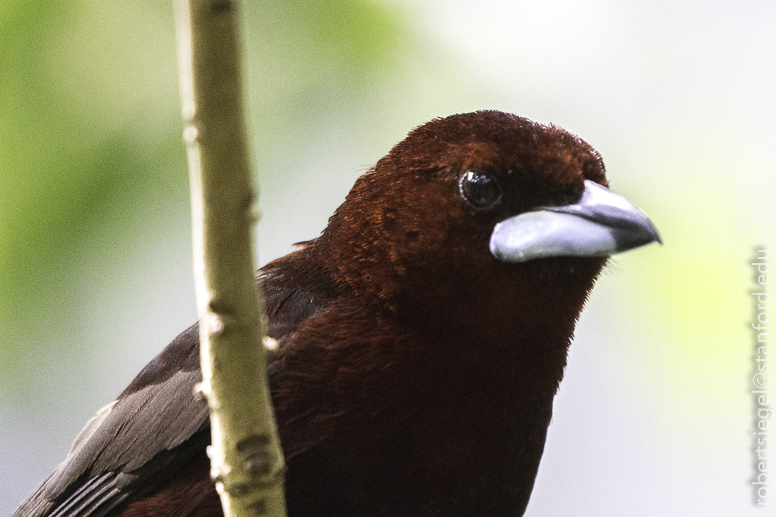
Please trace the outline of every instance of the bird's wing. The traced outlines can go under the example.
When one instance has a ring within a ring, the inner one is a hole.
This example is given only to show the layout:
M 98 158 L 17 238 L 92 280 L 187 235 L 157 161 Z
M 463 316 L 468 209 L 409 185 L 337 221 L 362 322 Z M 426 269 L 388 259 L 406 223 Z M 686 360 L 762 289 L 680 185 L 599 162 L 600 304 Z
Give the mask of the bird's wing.
M 198 360 L 198 326 L 194 325 L 180 335 L 136 377 L 134 381 L 116 401 L 100 409 L 77 436 L 66 458 L 40 487 L 16 512 L 14 516 L 90 516 L 103 515 L 122 502 L 140 486 L 148 486 L 147 482 L 160 472 L 187 461 L 196 451 L 193 443 L 182 444 L 198 433 L 201 439 L 210 438 L 206 432 L 209 425 L 207 404 L 193 393 L 194 385 L 202 379 L 198 368 L 185 368 Z M 176 361 L 165 360 L 175 356 Z
M 122 503 L 148 494 L 157 487 L 157 479 L 162 480 L 205 448 L 210 441 L 208 408 L 206 402 L 193 393 L 194 387 L 200 381 L 198 324 L 195 324 L 181 334 L 143 369 L 116 401 L 102 408 L 86 425 L 76 438 L 67 457 L 15 513 L 13 517 L 40 517 L 47 516 L 88 517 L 103 516 Z M 264 271 L 261 278 L 269 320 L 269 335 L 280 342 L 280 347 L 294 332 L 301 321 L 321 311 L 327 302 L 326 290 L 298 286 L 282 266 L 286 263 L 282 260 L 271 264 Z M 275 355 L 270 355 L 270 374 L 274 361 Z

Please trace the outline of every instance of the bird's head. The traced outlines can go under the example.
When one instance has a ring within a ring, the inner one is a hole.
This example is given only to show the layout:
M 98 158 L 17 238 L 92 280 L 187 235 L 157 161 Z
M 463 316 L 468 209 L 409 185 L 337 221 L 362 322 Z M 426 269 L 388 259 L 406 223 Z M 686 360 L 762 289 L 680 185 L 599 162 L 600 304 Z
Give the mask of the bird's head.
M 523 333 L 531 328 L 531 322 L 558 318 L 560 335 L 573 326 L 594 281 L 610 255 L 659 240 L 657 232 L 645 214 L 622 197 L 609 190 L 602 158 L 589 144 L 558 127 L 538 124 L 517 116 L 495 111 L 481 111 L 434 120 L 415 129 L 356 183 L 342 206 L 335 212 L 319 242 L 334 266 L 333 279 L 367 303 L 376 303 L 393 312 L 441 317 L 440 326 L 469 327 L 497 342 L 509 338 L 494 328 L 497 318 L 520 319 Z

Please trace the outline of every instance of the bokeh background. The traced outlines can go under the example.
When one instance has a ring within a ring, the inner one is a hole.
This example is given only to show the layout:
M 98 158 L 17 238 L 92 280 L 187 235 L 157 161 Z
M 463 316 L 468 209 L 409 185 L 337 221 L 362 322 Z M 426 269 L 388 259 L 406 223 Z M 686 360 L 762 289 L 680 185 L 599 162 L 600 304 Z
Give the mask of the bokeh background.
M 735 516 L 769 514 L 753 505 L 753 331 L 754 249 L 776 250 L 776 144 L 776 5 L 770 0 L 523 0 L 405 0 L 249 1 L 245 12 L 251 126 L 263 219 L 256 232 L 260 264 L 287 253 L 294 242 L 316 237 L 355 179 L 412 128 L 434 117 L 481 109 L 500 109 L 567 128 L 590 142 L 604 157 L 614 189 L 644 209 L 656 223 L 666 243 L 619 256 L 601 279 L 580 322 L 527 516 Z M 173 15 L 169 1 L 3 0 L 0 4 L 0 515 L 8 515 L 63 457 L 81 426 L 98 408 L 112 400 L 149 359 L 196 319 L 191 264 L 187 171 L 181 136 Z M 776 472 L 772 471 L 771 508 L 776 507 Z

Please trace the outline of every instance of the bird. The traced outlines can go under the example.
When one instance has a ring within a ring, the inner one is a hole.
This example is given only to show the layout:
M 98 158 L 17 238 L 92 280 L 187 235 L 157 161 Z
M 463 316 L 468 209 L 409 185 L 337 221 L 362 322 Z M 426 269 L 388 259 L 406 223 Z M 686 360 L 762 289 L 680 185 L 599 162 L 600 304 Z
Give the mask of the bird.
M 286 466 L 286 493 L 288 516 L 518 516 L 525 513 L 543 451 L 554 398 L 562 379 L 576 323 L 596 281 L 611 255 L 662 240 L 648 216 L 629 201 L 610 190 L 602 158 L 591 145 L 564 129 L 499 111 L 485 110 L 437 118 L 414 129 L 358 180 L 319 236 L 261 268 L 256 279 L 265 297 L 269 336 L 279 343 L 268 359 L 268 375 Z M 210 427 L 206 403 L 192 391 L 201 380 L 197 323 L 176 338 L 138 374 L 116 400 L 98 411 L 76 438 L 66 458 L 15 513 L 14 517 L 213 517 L 223 515 L 209 472 Z

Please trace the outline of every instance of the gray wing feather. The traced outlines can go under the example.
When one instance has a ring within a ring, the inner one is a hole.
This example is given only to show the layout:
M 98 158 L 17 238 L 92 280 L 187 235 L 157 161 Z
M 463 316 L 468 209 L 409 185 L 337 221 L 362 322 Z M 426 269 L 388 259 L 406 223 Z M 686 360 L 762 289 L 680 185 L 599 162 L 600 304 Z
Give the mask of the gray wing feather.
M 149 386 L 116 401 L 98 411 L 79 434 L 65 459 L 42 485 L 15 513 L 14 517 L 103 515 L 125 499 L 128 494 L 121 490 L 142 476 L 155 474 L 159 468 L 149 468 L 147 473 L 141 472 L 154 458 L 166 465 L 171 459 L 159 453 L 173 450 L 199 431 L 206 429 L 209 425 L 207 404 L 193 393 L 194 386 L 201 381 L 201 371 L 179 372 L 163 383 Z M 79 487 L 77 482 L 82 476 L 86 478 Z

